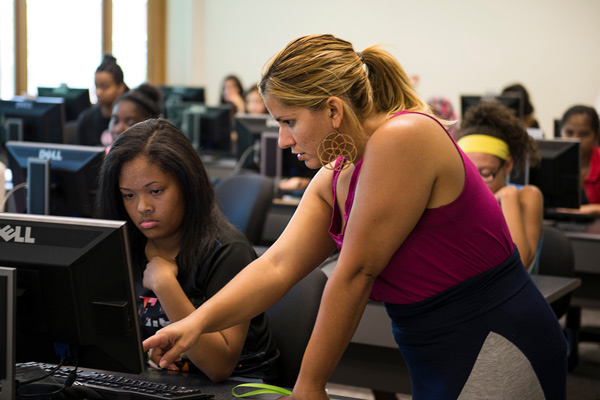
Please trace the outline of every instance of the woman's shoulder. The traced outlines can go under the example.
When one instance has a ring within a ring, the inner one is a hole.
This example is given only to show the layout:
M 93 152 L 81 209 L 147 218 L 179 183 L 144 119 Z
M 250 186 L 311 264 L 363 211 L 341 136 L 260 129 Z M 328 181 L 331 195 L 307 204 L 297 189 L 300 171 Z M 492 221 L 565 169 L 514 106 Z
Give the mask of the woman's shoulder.
M 523 200 L 537 203 L 543 205 L 543 195 L 541 191 L 537 186 L 531 185 L 524 185 L 518 188 L 519 198 Z
M 418 112 L 406 112 L 396 114 L 387 119 L 375 132 L 380 135 L 383 133 L 387 135 L 391 134 L 400 137 L 405 137 L 413 135 L 417 135 L 420 137 L 426 137 L 430 134 L 438 134 L 442 133 L 447 134 L 440 123 L 434 117 L 424 113 Z
M 412 151 L 443 152 L 452 150 L 453 148 L 450 136 L 438 121 L 433 117 L 423 113 L 411 113 L 398 114 L 388 119 L 376 129 L 369 139 L 368 143 L 368 147 L 381 149 L 384 151 L 399 150 L 403 147 L 408 147 Z

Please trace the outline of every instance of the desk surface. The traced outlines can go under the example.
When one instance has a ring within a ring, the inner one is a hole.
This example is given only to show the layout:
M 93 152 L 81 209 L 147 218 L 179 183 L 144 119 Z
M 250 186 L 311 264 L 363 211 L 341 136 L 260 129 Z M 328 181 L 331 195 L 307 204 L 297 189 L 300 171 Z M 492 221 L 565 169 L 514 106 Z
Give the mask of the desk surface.
M 96 371 L 114 375 L 126 377 L 137 380 L 141 380 L 179 386 L 183 386 L 193 388 L 200 388 L 204 393 L 213 395 L 215 400 L 228 400 L 235 399 L 232 393 L 232 389 L 236 386 L 244 382 L 233 380 L 229 380 L 222 383 L 214 383 L 204 376 L 196 374 L 185 374 L 169 372 L 165 370 L 148 370 L 140 374 L 130 374 L 116 373 L 105 371 Z M 31 369 L 26 371 L 29 375 L 23 375 L 16 377 L 21 380 L 27 380 L 33 378 L 38 377 L 42 370 Z M 362 400 L 360 399 L 335 395 L 329 397 L 336 400 Z M 260 398 L 264 400 L 278 399 L 281 395 L 261 395 Z M 44 379 L 41 383 L 59 383 L 50 377 Z M 95 371 L 86 368 L 81 368 L 82 371 Z M 236 393 L 244 393 L 244 390 L 236 390 Z M 44 391 L 48 391 L 47 386 Z M 259 398 L 255 396 L 251 398 Z

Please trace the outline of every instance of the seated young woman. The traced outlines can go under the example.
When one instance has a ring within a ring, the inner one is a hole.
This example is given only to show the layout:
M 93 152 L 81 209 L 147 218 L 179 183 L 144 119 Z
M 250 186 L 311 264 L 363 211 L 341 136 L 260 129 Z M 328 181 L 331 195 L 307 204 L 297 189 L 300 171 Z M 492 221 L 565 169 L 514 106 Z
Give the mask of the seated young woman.
M 98 214 L 100 218 L 127 221 L 130 240 L 139 313 L 143 336 L 150 337 L 163 327 L 186 317 L 223 287 L 247 265 L 256 258 L 256 253 L 247 238 L 230 223 L 219 209 L 211 183 L 200 157 L 184 134 L 170 122 L 160 119 L 149 119 L 133 126 L 117 137 L 106 157 L 101 171 L 98 201 Z M 221 381 L 235 375 L 269 380 L 274 377 L 273 364 L 279 353 L 271 339 L 266 315 L 259 313 L 232 326 L 206 335 L 182 355 L 180 360 L 170 368 L 183 371 L 201 371 L 214 381 Z

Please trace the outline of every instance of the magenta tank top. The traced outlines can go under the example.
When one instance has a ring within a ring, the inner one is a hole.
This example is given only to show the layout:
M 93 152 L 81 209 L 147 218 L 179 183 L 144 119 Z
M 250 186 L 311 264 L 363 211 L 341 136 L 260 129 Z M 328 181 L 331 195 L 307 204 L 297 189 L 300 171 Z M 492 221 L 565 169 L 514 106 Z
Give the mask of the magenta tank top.
M 450 134 L 436 119 L 424 113 L 418 113 L 434 119 L 446 132 L 453 142 L 462 159 L 465 171 L 465 182 L 461 193 L 453 202 L 435 209 L 426 209 L 415 227 L 393 256 L 388 264 L 375 281 L 370 296 L 371 300 L 397 304 L 408 304 L 421 301 L 498 265 L 507 259 L 515 248 L 499 204 L 481 178 L 477 169 L 467 156 L 462 152 Z M 341 232 L 342 218 L 347 222 L 351 210 L 363 160 L 361 158 L 356 164 L 351 179 L 343 216 L 336 204 L 336 189 L 339 172 L 334 171 L 333 182 L 334 207 L 329 231 L 341 252 L 345 233 Z M 410 112 L 399 112 L 394 117 Z

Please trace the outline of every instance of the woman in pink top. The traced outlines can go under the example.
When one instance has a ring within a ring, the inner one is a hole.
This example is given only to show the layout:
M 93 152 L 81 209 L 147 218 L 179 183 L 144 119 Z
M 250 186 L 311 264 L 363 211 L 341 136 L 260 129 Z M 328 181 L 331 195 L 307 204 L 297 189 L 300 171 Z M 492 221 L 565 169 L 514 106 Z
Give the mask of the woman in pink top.
M 497 201 L 481 179 L 475 168 L 413 88 L 403 69 L 390 54 L 374 46 L 357 53 L 349 42 L 330 35 L 308 35 L 292 41 L 266 65 L 259 86 L 269 112 L 280 125 L 279 147 L 288 148 L 310 168 L 321 168 L 310 183 L 288 227 L 264 255 L 244 269 L 227 286 L 188 317 L 165 328 L 144 342 L 144 349 L 152 349 L 151 357 L 164 368 L 174 361 L 204 333 L 219 330 L 266 310 L 313 269 L 318 267 L 336 248 L 340 251 L 338 262 L 326 285 L 317 319 L 291 398 L 298 400 L 327 400 L 325 385 L 354 333 L 368 299 L 385 302 L 397 343 L 410 369 L 413 399 L 483 398 L 492 393 L 502 398 L 565 398 L 566 342 L 554 313 L 530 279 L 521 262 Z

